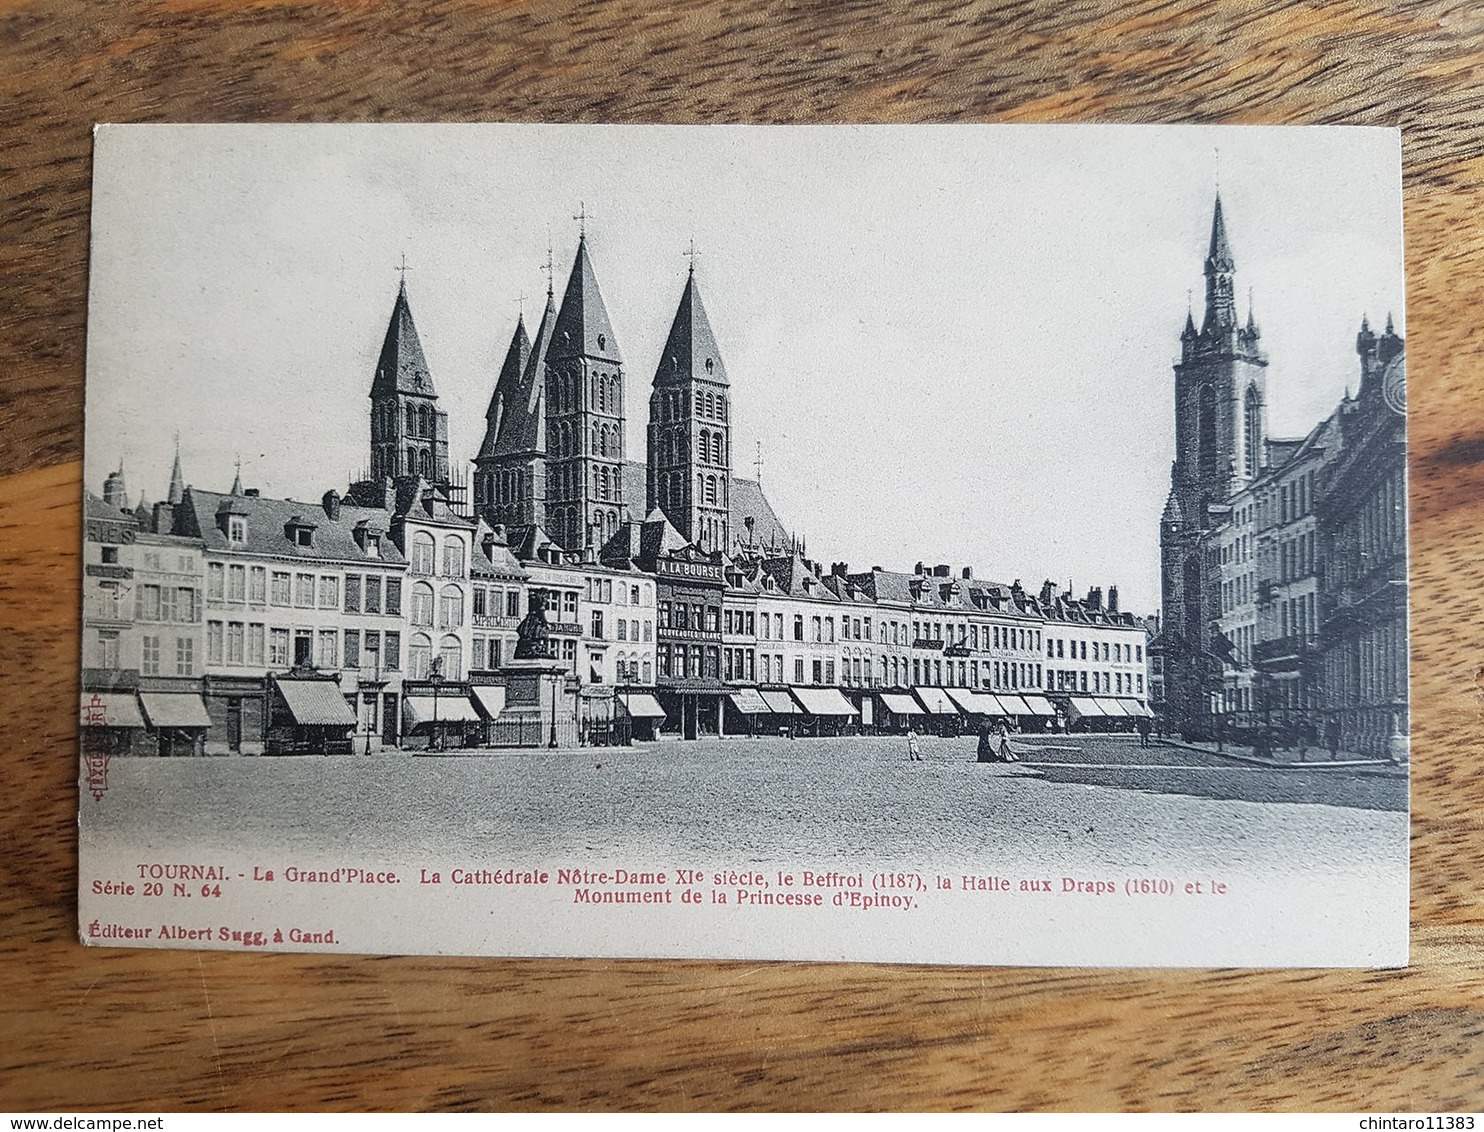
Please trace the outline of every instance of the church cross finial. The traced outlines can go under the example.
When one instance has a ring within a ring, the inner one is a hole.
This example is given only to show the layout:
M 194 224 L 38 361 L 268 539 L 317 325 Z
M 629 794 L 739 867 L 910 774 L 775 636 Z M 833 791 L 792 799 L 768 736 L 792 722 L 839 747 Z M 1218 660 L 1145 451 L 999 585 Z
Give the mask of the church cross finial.
M 689 259 L 689 263 L 688 274 L 692 275 L 694 274 L 696 258 L 703 253 L 696 251 L 694 239 L 690 238 L 688 250 L 682 253 Z
M 574 214 L 573 218 L 579 220 L 579 225 L 580 239 L 585 239 L 585 225 L 588 218 L 585 208 L 585 202 L 579 201 L 579 214 Z
M 754 459 L 756 480 L 760 488 L 761 486 L 761 475 L 764 461 L 763 460 L 761 442 L 759 439 L 756 443 L 756 455 Z
M 1213 146 L 1213 164 L 1214 186 L 1218 195 L 1220 191 L 1220 155 L 1219 146 Z
M 524 307 L 524 303 L 528 297 L 523 291 L 517 295 L 516 299 L 518 306 L 518 317 L 523 319 Z
M 548 297 L 553 296 L 554 280 L 554 265 L 552 245 L 549 236 L 548 243 L 548 251 L 545 263 L 543 264 L 542 269 L 547 276 L 548 282 Z

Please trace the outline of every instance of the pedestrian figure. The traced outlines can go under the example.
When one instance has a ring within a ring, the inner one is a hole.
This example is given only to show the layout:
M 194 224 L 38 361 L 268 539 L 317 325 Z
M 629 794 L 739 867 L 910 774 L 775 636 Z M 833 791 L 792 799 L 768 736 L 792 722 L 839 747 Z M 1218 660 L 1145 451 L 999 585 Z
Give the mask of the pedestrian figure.
M 1142 748 L 1148 748 L 1151 730 L 1151 724 L 1148 716 L 1140 716 L 1137 721 L 1137 728 L 1140 738 L 1140 744 Z
M 915 730 L 909 727 L 907 734 L 907 745 L 909 761 L 923 761 L 920 751 L 919 738 Z
M 989 763 L 995 761 L 995 752 L 994 745 L 991 740 L 989 727 L 987 722 L 981 727 L 978 739 L 977 756 L 977 763 Z
M 1009 762 L 1017 761 L 1011 748 L 1008 738 L 1008 730 L 1006 722 L 1002 720 L 998 726 L 999 748 L 1000 761 Z

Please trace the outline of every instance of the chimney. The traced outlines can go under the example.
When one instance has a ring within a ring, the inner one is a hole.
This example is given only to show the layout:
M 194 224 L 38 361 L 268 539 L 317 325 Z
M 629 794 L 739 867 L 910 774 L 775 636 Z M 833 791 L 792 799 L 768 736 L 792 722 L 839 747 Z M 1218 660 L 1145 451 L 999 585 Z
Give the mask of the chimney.
M 260 489 L 256 488 L 246 488 L 243 493 L 246 498 L 260 498 Z
M 331 489 L 322 496 L 322 505 L 326 515 L 331 521 L 338 521 L 340 514 L 341 498 L 335 490 Z
M 173 533 L 174 514 L 174 505 L 164 501 L 154 504 L 153 515 L 153 532 L 159 534 L 168 534 Z
M 1089 609 L 1097 611 L 1102 610 L 1102 591 L 1101 587 L 1091 587 L 1088 592 L 1086 603 Z
M 972 567 L 966 566 L 961 569 L 961 577 L 965 580 L 972 580 L 973 576 Z
M 946 564 L 939 564 L 933 568 L 933 576 L 943 578 L 951 577 L 951 567 Z
M 927 572 L 924 563 L 918 560 L 914 567 L 914 573 L 918 575 L 923 575 Z
M 1119 598 L 1117 586 L 1110 586 L 1108 589 L 1107 604 L 1109 613 L 1119 613 Z
M 831 575 L 844 577 L 848 572 L 848 563 L 844 562 L 837 562 L 831 564 Z

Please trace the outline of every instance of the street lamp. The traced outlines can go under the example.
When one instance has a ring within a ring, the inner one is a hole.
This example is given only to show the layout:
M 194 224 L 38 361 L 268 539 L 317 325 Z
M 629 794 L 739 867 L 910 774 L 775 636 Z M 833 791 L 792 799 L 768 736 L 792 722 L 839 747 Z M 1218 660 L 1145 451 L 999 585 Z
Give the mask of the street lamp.
M 442 684 L 444 680 L 442 665 L 443 658 L 439 656 L 432 661 L 429 676 L 429 681 L 432 685 L 434 702 L 432 746 L 434 750 L 442 750 L 440 726 L 438 717 L 439 697 Z

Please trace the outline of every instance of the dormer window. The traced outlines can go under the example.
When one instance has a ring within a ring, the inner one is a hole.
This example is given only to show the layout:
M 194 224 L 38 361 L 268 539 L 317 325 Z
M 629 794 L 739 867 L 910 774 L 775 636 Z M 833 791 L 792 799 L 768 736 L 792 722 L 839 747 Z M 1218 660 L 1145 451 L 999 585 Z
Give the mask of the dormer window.
M 247 522 L 245 517 L 233 515 L 228 517 L 228 526 L 227 533 L 229 542 L 235 545 L 245 544 L 247 540 Z
M 294 529 L 294 541 L 296 546 L 303 547 L 312 547 L 312 529 L 300 527 Z
M 366 553 L 368 557 L 378 558 L 381 556 L 380 541 L 380 536 L 375 534 L 368 534 L 366 537 Z
M 300 548 L 309 548 L 313 546 L 313 534 L 316 527 L 314 523 L 306 521 L 301 515 L 293 515 L 285 525 L 285 533 L 291 545 Z

